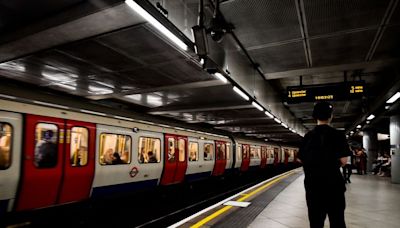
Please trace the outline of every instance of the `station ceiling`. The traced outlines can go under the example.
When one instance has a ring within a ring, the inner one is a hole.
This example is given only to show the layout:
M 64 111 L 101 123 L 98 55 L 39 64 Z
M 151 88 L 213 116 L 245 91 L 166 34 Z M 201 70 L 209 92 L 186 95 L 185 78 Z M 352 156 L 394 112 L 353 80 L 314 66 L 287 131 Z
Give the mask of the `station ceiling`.
M 145 21 L 133 12 L 121 0 L 92 1 L 29 1 L 25 0 L 7 1 L 0 0 L 0 33 L 4 34 L 0 39 L 0 80 L 10 80 L 16 83 L 26 83 L 36 86 L 38 90 L 46 90 L 82 97 L 98 104 L 130 104 L 132 108 L 151 115 L 166 117 L 193 124 L 201 124 L 242 135 L 280 142 L 298 142 L 301 137 L 278 124 L 233 92 L 231 85 L 223 83 L 205 71 L 193 51 L 182 51 L 170 44 Z M 226 55 L 237 53 L 244 55 L 245 50 L 260 67 L 262 75 L 252 75 L 248 77 L 262 77 L 264 82 L 272 86 L 274 94 L 280 98 L 279 104 L 307 129 L 311 129 L 316 125 L 311 116 L 313 103 L 288 104 L 285 100 L 286 86 L 311 85 L 361 80 L 366 82 L 366 95 L 361 99 L 333 102 L 335 119 L 332 125 L 339 129 L 351 131 L 360 123 L 366 128 L 375 128 L 382 132 L 388 132 L 387 117 L 398 112 L 398 105 L 385 109 L 385 102 L 399 87 L 400 75 L 398 65 L 400 57 L 400 7 L 397 0 L 355 0 L 349 1 L 323 0 L 220 0 L 220 10 L 225 20 L 234 26 L 233 32 L 245 49 L 226 49 Z M 162 0 L 163 7 L 170 12 L 168 19 L 184 35 L 189 36 L 183 25 L 185 20 L 197 19 L 198 1 Z M 364 125 L 366 116 L 374 112 L 378 117 L 368 125 Z M 207 10 L 215 2 L 205 1 Z M 186 10 L 184 15 L 177 13 L 181 8 Z M 148 1 L 155 5 L 157 1 Z

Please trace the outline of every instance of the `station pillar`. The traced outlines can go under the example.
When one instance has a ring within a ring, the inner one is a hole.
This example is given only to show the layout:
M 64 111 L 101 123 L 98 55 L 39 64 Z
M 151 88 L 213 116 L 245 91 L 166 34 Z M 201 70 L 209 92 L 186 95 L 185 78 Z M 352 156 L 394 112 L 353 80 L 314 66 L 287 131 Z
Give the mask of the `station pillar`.
M 368 157 L 367 158 L 367 172 L 371 172 L 372 170 L 372 165 L 377 156 L 378 146 L 378 142 L 377 135 L 376 131 L 372 130 L 373 129 L 369 129 L 364 131 L 363 132 L 363 146 L 365 149 Z
M 390 126 L 389 128 L 390 132 L 391 164 L 391 179 L 393 183 L 400 184 L 400 115 L 390 116 Z

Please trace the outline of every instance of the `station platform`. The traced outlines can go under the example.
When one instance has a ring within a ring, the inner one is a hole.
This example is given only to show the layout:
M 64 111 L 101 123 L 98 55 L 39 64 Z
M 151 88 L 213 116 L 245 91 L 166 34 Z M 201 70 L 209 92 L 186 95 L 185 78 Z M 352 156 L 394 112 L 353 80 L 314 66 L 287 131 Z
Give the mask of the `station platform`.
M 238 194 L 216 204 L 169 227 L 179 227 L 241 227 L 262 228 L 266 227 L 279 228 L 309 228 L 304 186 L 303 184 L 304 178 L 302 167 L 263 182 Z M 352 184 L 347 184 L 346 201 L 347 205 L 346 212 L 346 221 L 347 227 L 353 228 L 370 227 L 381 227 L 390 228 L 399 227 L 400 219 L 397 215 L 400 213 L 400 185 L 392 184 L 389 178 L 370 175 L 358 175 L 354 174 L 351 178 Z M 329 227 L 329 221 L 327 217 L 325 227 Z

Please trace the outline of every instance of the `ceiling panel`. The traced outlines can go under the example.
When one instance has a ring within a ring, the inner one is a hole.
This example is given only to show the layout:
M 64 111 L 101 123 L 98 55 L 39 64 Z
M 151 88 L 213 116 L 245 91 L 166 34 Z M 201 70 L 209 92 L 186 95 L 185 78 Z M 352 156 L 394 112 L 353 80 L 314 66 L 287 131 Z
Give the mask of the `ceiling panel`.
M 308 31 L 309 36 L 313 36 L 347 30 L 357 29 L 358 28 L 373 27 L 377 28 L 381 21 L 389 4 L 390 0 L 351 0 L 353 1 L 345 0 L 304 0 L 304 5 Z
M 220 6 L 222 12 L 226 20 L 236 26 L 234 31 L 245 47 L 250 47 L 284 40 L 288 40 L 301 38 L 300 29 L 295 5 L 295 1 L 289 0 L 238 0 L 234 1 L 228 1 Z
M 276 46 L 257 49 L 250 50 L 249 53 L 254 59 L 258 63 L 259 63 L 265 74 L 266 73 L 277 72 L 297 69 L 300 68 L 306 68 L 306 63 L 305 54 L 302 42 L 296 42 L 283 45 Z
M 400 58 L 400 42 L 399 44 L 400 36 L 400 25 L 396 26 L 390 26 L 386 28 L 384 32 L 382 37 L 373 57 L 373 61 L 375 59 L 396 58 Z
M 335 65 L 350 63 L 363 62 L 365 59 L 375 36 L 377 30 L 369 30 L 355 33 L 350 33 L 336 36 L 313 39 L 310 40 L 310 47 L 312 55 L 313 67 Z

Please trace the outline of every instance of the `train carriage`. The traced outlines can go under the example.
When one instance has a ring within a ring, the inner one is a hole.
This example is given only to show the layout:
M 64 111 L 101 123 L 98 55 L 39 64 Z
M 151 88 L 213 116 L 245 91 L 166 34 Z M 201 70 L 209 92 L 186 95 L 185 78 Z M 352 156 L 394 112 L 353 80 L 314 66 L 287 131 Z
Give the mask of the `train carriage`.
M 246 172 L 250 169 L 259 170 L 269 164 L 277 164 L 287 157 L 287 162 L 294 160 L 296 148 L 288 148 L 287 156 L 278 153 L 280 147 L 250 140 L 230 138 L 226 136 L 135 120 L 125 117 L 88 111 L 57 108 L 0 99 L 0 171 L 0 212 L 29 210 L 85 200 L 91 197 L 107 197 L 122 193 L 129 193 L 138 189 L 153 188 L 159 185 L 168 185 L 208 178 L 212 176 L 223 176 L 234 171 Z M 47 191 L 42 191 L 44 185 Z

